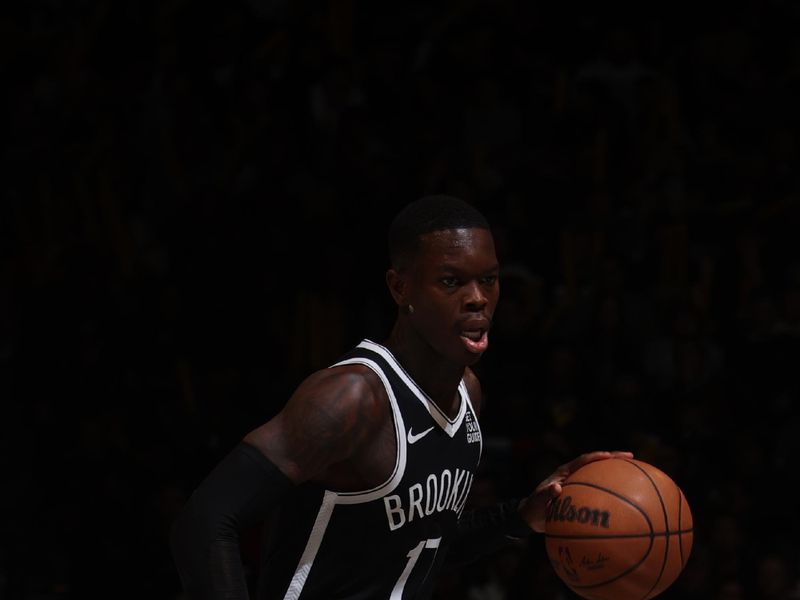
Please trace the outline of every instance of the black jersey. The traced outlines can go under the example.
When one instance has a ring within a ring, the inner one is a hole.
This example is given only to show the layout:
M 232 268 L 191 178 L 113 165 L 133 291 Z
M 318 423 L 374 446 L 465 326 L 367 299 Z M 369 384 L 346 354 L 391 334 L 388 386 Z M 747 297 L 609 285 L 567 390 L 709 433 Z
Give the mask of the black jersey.
M 259 592 L 260 600 L 404 600 L 429 598 L 433 592 L 436 576 L 443 562 L 449 540 L 465 504 L 481 454 L 482 444 L 478 422 L 463 379 L 458 388 L 461 400 L 458 412 L 453 419 L 448 418 L 412 380 L 388 349 L 369 340 L 365 340 L 334 365 L 357 364 L 366 365 L 380 377 L 386 389 L 393 415 L 397 445 L 394 470 L 386 482 L 372 489 L 348 493 L 333 492 L 311 482 L 297 486 L 269 526 L 269 541 L 263 553 Z

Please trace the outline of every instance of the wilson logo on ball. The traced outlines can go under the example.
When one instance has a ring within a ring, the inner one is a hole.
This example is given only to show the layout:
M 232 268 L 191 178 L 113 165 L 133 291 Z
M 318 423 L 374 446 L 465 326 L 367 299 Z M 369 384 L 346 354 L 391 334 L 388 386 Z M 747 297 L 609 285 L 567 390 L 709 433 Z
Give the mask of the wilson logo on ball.
M 609 528 L 610 515 L 609 511 L 585 506 L 578 507 L 572 504 L 572 496 L 566 496 L 553 500 L 546 510 L 546 522 L 575 522 L 596 527 Z

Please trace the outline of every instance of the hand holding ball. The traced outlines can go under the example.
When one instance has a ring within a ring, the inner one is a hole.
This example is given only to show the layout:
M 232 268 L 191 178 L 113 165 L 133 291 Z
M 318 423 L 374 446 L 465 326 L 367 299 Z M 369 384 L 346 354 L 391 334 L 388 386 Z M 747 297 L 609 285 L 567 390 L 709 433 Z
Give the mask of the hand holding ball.
M 562 483 L 562 494 L 548 506 L 545 528 L 545 542 L 547 554 L 556 573 L 575 593 L 589 600 L 646 600 L 657 596 L 673 584 L 685 566 L 691 552 L 693 537 L 693 522 L 690 508 L 682 491 L 669 476 L 649 463 L 633 459 L 613 458 L 592 462 L 579 468 Z

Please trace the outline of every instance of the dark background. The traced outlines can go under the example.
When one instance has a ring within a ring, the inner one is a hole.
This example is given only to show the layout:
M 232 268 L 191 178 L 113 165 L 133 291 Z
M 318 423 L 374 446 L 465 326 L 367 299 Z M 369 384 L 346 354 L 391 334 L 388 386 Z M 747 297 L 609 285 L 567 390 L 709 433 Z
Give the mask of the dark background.
M 662 2 L 624 10 L 518 0 L 429 3 L 242 1 L 232 2 L 35 0 L 4 5 L 0 23 L 3 128 L 0 290 L 0 453 L 0 597 L 9 599 L 178 598 L 180 589 L 167 547 L 167 527 L 193 487 L 244 434 L 274 414 L 305 375 L 328 364 L 363 337 L 383 339 L 394 311 L 384 284 L 386 227 L 398 206 L 423 194 L 443 192 L 464 197 L 485 212 L 494 226 L 504 273 L 492 347 L 478 366 L 485 390 L 483 472 L 474 485 L 472 505 L 527 492 L 557 465 L 585 450 L 626 448 L 668 472 L 683 488 L 695 516 L 695 546 L 685 572 L 663 598 L 716 600 L 798 598 L 798 471 L 798 344 L 800 336 L 799 160 L 800 110 L 800 4 L 791 1 L 735 2 L 709 13 Z M 573 599 L 552 573 L 539 537 L 441 580 L 440 599 Z M 257 555 L 256 539 L 245 539 L 246 557 Z

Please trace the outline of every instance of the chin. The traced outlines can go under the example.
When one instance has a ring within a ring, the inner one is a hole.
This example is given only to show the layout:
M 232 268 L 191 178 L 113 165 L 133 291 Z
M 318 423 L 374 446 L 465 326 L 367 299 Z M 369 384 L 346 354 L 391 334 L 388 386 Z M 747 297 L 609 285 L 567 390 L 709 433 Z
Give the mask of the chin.
M 465 362 L 466 366 L 471 366 L 479 362 L 485 352 L 479 353 L 466 353 L 466 358 Z

